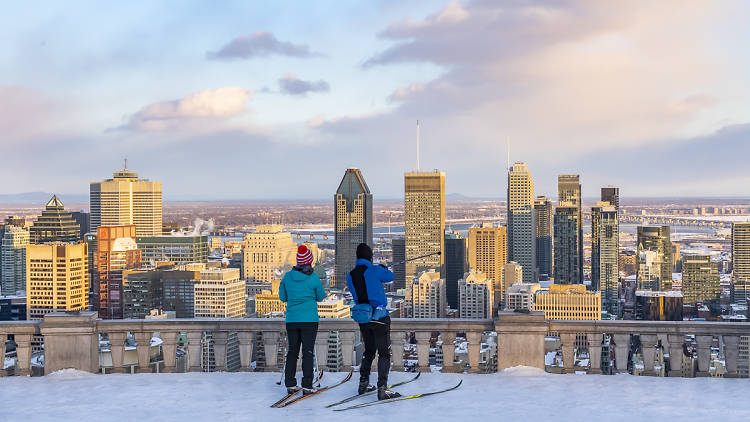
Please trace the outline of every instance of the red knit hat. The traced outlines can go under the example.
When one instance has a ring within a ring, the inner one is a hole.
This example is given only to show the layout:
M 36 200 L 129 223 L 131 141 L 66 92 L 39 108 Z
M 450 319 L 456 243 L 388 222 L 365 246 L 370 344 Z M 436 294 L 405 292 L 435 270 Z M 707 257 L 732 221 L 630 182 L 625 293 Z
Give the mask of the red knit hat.
M 296 257 L 296 262 L 298 266 L 312 265 L 313 261 L 313 256 L 312 252 L 308 249 L 306 245 L 302 244 L 303 245 L 299 245 Z

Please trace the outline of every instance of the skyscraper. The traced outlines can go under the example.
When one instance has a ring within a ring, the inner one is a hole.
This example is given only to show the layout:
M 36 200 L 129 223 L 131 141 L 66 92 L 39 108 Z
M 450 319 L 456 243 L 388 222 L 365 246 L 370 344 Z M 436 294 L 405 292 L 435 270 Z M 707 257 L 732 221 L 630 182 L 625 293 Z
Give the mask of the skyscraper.
M 90 187 L 90 230 L 93 231 L 100 226 L 136 225 L 136 236 L 154 236 L 162 234 L 162 183 L 138 178 L 138 173 L 125 169 L 113 173 L 113 178 L 100 182 L 91 182 Z
M 575 257 L 570 256 L 560 262 L 566 262 L 570 265 L 575 265 L 575 268 L 570 268 L 560 273 L 564 276 L 563 283 L 583 284 L 583 230 L 581 187 L 579 175 L 558 175 L 558 207 L 571 208 L 563 211 L 564 218 L 568 219 L 572 218 L 575 225 L 575 230 L 569 230 L 566 228 L 563 233 L 571 238 L 560 241 L 560 245 L 565 249 L 559 252 L 566 255 L 576 254 Z M 555 239 L 555 254 L 558 254 L 557 243 L 557 239 Z M 570 223 L 569 221 L 564 223 L 566 225 Z M 557 269 L 554 273 L 558 274 Z M 554 235 L 557 236 L 557 230 Z
M 208 262 L 208 236 L 202 235 L 162 235 L 160 236 L 152 236 L 136 237 L 136 243 L 141 251 L 143 264 L 148 265 L 152 265 L 157 262 L 164 262 L 168 261 L 178 265 L 192 263 L 204 263 Z
M 617 208 L 608 202 L 600 202 L 591 209 L 591 259 L 592 289 L 602 291 L 602 309 L 617 316 L 619 308 L 619 228 Z
M 734 222 L 732 226 L 732 302 L 739 304 L 747 304 L 747 300 L 750 299 L 750 222 Z
M 0 289 L 0 294 L 7 295 L 12 295 L 18 292 L 26 290 L 26 248 L 29 244 L 30 235 L 26 229 L 13 225 L 6 227 L 0 244 L 0 263 L 2 267 L 2 271 Z
M 561 205 L 556 208 L 554 218 L 554 279 L 556 284 L 583 284 L 581 257 L 578 252 L 581 237 L 578 232 L 578 208 L 571 205 Z
M 373 198 L 360 170 L 356 168 L 350 168 L 346 170 L 334 197 L 335 212 L 334 217 L 335 243 L 335 258 L 334 277 L 331 284 L 333 288 L 343 290 L 346 285 L 346 274 L 353 269 L 356 258 L 356 249 L 358 244 L 365 243 L 372 247 L 373 229 Z
M 283 226 L 278 224 L 258 225 L 255 233 L 247 233 L 244 238 L 245 245 L 243 249 L 243 275 L 245 279 L 251 278 L 261 282 L 269 282 L 274 279 L 274 270 L 285 265 L 296 265 L 297 244 L 292 238 L 291 233 L 283 231 Z
M 135 243 L 136 228 L 133 224 L 126 226 L 98 226 L 97 231 L 97 248 L 95 260 L 94 283 L 94 306 L 99 312 L 99 316 L 104 319 L 123 319 L 123 299 L 122 295 L 123 283 L 123 271 L 139 268 L 141 264 L 141 252 Z
M 89 282 L 88 274 L 87 243 L 81 243 L 73 244 L 58 242 L 41 245 L 28 245 L 26 255 L 27 277 L 27 306 L 28 320 L 38 320 L 43 318 L 46 313 L 57 311 L 66 311 L 87 310 L 89 304 L 88 300 Z
M 467 251 L 468 260 L 470 269 L 485 274 L 492 284 L 493 296 L 494 301 L 493 305 L 493 309 L 497 309 L 503 299 L 505 292 L 509 285 L 504 278 L 502 269 L 507 261 L 507 232 L 504 226 L 495 227 L 489 224 L 484 224 L 480 227 L 469 227 Z
M 71 212 L 71 216 L 78 225 L 80 229 L 80 240 L 85 241 L 85 235 L 90 232 L 90 213 L 84 210 L 80 210 L 82 211 L 77 211 Z
M 410 281 L 415 277 L 420 269 L 433 269 L 440 270 L 444 262 L 445 203 L 445 173 L 436 170 L 432 172 L 411 172 L 405 173 L 405 188 L 404 211 L 405 233 L 405 251 L 406 259 L 411 259 L 406 265 L 406 285 L 410 286 Z M 431 254 L 431 256 L 422 257 Z
M 552 277 L 553 273 L 553 209 L 551 201 L 544 196 L 537 196 L 534 204 L 536 228 L 536 261 L 540 276 Z
M 451 309 L 458 309 L 459 301 L 458 283 L 466 271 L 466 239 L 457 232 L 450 232 L 445 234 L 445 271 L 444 275 L 446 283 L 446 287 L 447 303 Z
M 394 279 L 393 286 L 394 289 L 404 289 L 406 286 L 406 265 L 404 261 L 406 259 L 405 252 L 405 238 L 392 238 L 392 255 Z
M 639 226 L 637 229 L 637 252 L 636 267 L 638 288 L 642 289 L 661 290 L 672 290 L 672 256 L 673 250 L 670 238 L 670 226 Z
M 620 195 L 618 187 L 609 186 L 601 188 L 601 202 L 607 202 L 616 208 L 619 217 L 620 214 Z
M 534 207 L 534 182 L 526 164 L 518 161 L 509 169 L 508 176 L 507 206 L 508 252 L 508 260 L 514 261 L 523 267 L 524 282 L 536 282 L 538 278 L 538 271 L 536 267 L 536 223 Z
M 683 266 L 682 289 L 683 303 L 686 305 L 698 302 L 705 302 L 718 299 L 721 291 L 718 262 L 712 262 L 709 256 L 703 255 L 685 255 L 682 259 Z
M 47 203 L 45 208 L 30 229 L 30 243 L 39 244 L 50 242 L 78 242 L 80 239 L 80 227 L 72 217 L 70 213 L 65 212 L 63 203 L 58 198 L 55 194 Z

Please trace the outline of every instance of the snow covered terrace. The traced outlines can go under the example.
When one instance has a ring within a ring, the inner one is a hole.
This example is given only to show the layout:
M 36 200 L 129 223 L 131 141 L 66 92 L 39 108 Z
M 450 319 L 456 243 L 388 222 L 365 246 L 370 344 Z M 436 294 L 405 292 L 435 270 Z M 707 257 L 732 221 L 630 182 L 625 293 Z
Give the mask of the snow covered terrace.
M 750 406 L 745 398 L 750 390 L 748 379 L 634 377 L 629 375 L 606 376 L 549 374 L 535 368 L 515 367 L 490 375 L 426 373 L 414 382 L 399 388 L 402 393 L 413 394 L 454 385 L 460 377 L 464 382 L 459 389 L 439 395 L 339 412 L 323 407 L 354 393 L 356 380 L 280 410 L 268 407 L 284 393 L 276 384 L 278 373 L 210 373 L 97 375 L 75 370 L 65 370 L 42 377 L 11 377 L 0 379 L 0 391 L 4 420 L 15 421 L 71 420 L 258 421 L 319 421 L 342 420 L 371 421 L 475 421 L 479 420 L 526 421 L 667 421 L 684 420 L 707 421 L 750 421 Z M 330 373 L 323 376 L 322 385 L 344 378 L 345 373 Z M 414 374 L 394 373 L 391 378 L 395 383 Z

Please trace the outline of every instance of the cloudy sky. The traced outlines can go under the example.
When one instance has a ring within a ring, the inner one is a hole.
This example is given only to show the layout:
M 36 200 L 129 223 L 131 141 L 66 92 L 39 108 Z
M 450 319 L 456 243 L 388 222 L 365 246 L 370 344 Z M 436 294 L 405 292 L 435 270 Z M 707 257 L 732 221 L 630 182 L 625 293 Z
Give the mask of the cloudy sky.
M 482 197 L 504 197 L 507 143 L 512 161 L 527 161 L 536 181 L 537 193 L 556 197 L 556 174 L 580 172 L 585 196 L 595 196 L 600 185 L 617 184 L 625 196 L 750 196 L 750 102 L 749 3 L 744 1 L 462 1 L 330 1 L 306 2 L 135 1 L 114 3 L 88 2 L 19 2 L 4 5 L 0 34 L 0 194 L 33 191 L 86 193 L 90 182 L 110 177 L 125 157 L 140 176 L 163 181 L 166 199 L 265 199 L 330 198 L 346 167 L 360 167 L 375 197 L 398 198 L 403 196 L 403 173 L 416 167 L 415 122 L 421 121 L 422 168 L 445 170 L 447 192 Z

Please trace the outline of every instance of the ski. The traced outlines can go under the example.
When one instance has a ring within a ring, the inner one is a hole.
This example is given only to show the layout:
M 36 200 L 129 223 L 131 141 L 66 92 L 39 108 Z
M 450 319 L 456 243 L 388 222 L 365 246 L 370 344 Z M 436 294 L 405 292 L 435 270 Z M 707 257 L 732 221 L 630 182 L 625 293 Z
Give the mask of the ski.
M 339 386 L 345 383 L 351 379 L 354 371 L 350 371 L 345 378 L 341 381 L 335 384 L 318 389 L 316 392 L 307 395 L 303 395 L 296 397 L 281 404 L 276 407 L 282 408 L 290 405 L 300 401 L 314 396 L 322 392 Z
M 357 399 L 363 397 L 369 396 L 377 393 L 377 390 L 366 392 L 366 393 L 354 395 L 350 397 L 344 399 L 338 402 L 327 405 L 326 408 L 334 407 Z M 389 389 L 395 388 L 414 381 L 418 379 L 422 372 L 418 372 L 417 375 L 412 378 L 396 383 L 387 387 Z
M 403 396 L 395 398 L 368 402 L 347 407 L 338 409 L 332 409 L 335 411 L 341 411 L 359 408 L 381 404 L 389 403 L 399 401 L 424 397 L 438 394 L 443 393 L 457 389 L 462 383 L 462 379 L 456 385 L 450 388 L 424 393 L 407 396 Z
M 298 390 L 292 393 L 290 393 L 286 395 L 276 402 L 269 407 L 273 407 L 271 408 L 277 407 L 302 391 L 301 389 Z M 317 385 L 320 381 L 323 376 L 323 370 L 322 370 L 320 371 L 319 371 L 314 381 L 313 380 L 313 385 Z

